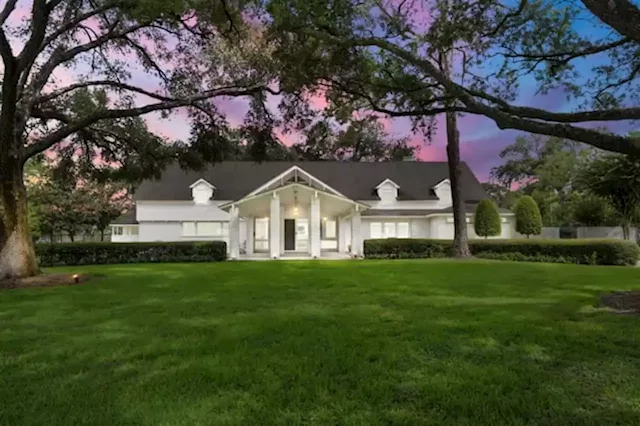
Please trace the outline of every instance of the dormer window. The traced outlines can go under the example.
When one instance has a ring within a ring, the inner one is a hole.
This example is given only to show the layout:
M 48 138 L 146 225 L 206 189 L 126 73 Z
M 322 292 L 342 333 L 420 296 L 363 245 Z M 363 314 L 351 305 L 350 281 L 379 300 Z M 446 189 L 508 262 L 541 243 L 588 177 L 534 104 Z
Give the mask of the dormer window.
M 432 188 L 439 200 L 439 205 L 447 207 L 452 205 L 451 183 L 449 179 L 444 179 Z
M 200 179 L 193 183 L 190 187 L 192 191 L 192 195 L 194 203 L 200 205 L 209 204 L 210 200 L 213 196 L 216 189 L 214 185 L 211 184 L 204 179 Z
M 382 203 L 392 203 L 396 201 L 398 196 L 398 189 L 401 187 L 390 179 L 386 179 L 379 184 L 376 188 L 378 196 Z

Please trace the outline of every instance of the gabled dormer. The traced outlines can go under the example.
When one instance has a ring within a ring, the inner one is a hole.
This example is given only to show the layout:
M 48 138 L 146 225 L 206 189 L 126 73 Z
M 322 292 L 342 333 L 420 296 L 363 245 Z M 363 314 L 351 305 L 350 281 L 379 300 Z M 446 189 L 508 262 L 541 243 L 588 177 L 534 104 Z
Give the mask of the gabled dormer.
M 388 178 L 375 187 L 377 194 L 380 199 L 382 203 L 392 203 L 396 201 L 398 196 L 398 191 L 400 186 Z
M 209 204 L 210 200 L 214 195 L 216 187 L 204 179 L 202 178 L 195 182 L 190 186 L 192 193 L 192 197 L 195 204 L 202 205 Z
M 438 201 L 439 206 L 443 207 L 451 207 L 452 203 L 451 184 L 449 178 L 443 180 L 436 185 L 432 188 L 439 200 Z

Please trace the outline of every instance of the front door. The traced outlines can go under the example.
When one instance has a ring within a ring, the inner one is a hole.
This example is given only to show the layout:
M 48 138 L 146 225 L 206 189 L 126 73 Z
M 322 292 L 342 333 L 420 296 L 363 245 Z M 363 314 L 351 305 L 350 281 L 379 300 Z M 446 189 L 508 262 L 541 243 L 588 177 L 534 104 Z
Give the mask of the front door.
M 295 250 L 295 219 L 285 219 L 284 228 L 284 250 L 291 251 Z

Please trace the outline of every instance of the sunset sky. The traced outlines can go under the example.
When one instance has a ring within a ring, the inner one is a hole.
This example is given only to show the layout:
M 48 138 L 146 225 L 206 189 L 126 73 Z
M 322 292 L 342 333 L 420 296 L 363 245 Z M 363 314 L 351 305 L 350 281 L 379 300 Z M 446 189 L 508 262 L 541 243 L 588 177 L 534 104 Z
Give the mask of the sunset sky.
M 507 145 L 513 142 L 521 132 L 513 131 L 501 131 L 491 120 L 478 116 L 465 115 L 459 119 L 462 158 L 469 164 L 480 180 L 486 180 L 492 168 L 501 163 L 498 153 Z M 398 137 L 409 136 L 412 144 L 420 147 L 419 159 L 426 161 L 446 161 L 444 125 L 439 125 L 431 141 L 420 133 L 413 133 L 408 119 L 380 118 L 386 129 L 392 135 Z M 578 105 L 573 101 L 568 101 L 562 90 L 556 90 L 544 95 L 536 94 L 536 84 L 530 76 L 520 80 L 520 95 L 516 104 L 538 107 L 556 111 L 574 111 Z M 157 114 L 151 114 L 146 116 L 150 129 L 160 135 L 172 140 L 180 139 L 185 140 L 189 135 L 189 124 L 183 115 L 178 111 L 169 118 L 162 118 Z M 248 100 L 239 98 L 217 99 L 217 104 L 231 125 L 239 125 L 243 120 L 248 107 Z M 57 87 L 65 86 L 77 80 L 78 76 L 87 73 L 80 67 L 71 69 L 59 68 L 55 74 Z M 152 90 L 158 89 L 157 83 L 138 67 L 132 67 L 130 83 Z M 31 0 L 21 0 L 11 16 L 12 23 L 25 22 L 30 18 Z M 634 129 L 633 123 L 590 123 L 591 127 L 607 127 L 617 133 L 625 133 Z M 605 30 L 593 19 L 580 21 L 579 31 L 596 34 Z M 323 96 L 317 95 L 311 99 L 312 106 L 320 110 L 327 104 Z M 283 142 L 289 145 L 299 140 L 296 134 L 279 134 Z M 277 97 L 271 96 L 268 103 L 274 110 L 278 103 Z M 20 41 L 13 41 L 14 51 L 22 47 Z M 580 66 L 587 70 L 593 63 L 585 62 Z M 598 62 L 597 56 L 588 60 Z M 418 16 L 418 20 L 424 21 L 424 17 Z M 444 123 L 440 116 L 439 122 Z

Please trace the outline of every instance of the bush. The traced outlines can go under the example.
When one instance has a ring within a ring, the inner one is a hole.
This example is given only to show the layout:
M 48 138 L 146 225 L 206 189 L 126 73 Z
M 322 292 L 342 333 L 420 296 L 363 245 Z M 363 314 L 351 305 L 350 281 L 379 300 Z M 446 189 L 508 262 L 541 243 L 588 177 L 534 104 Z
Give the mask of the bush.
M 514 210 L 516 217 L 516 231 L 519 233 L 528 237 L 531 235 L 540 235 L 542 228 L 542 218 L 537 204 L 533 198 L 529 196 L 523 196 L 518 201 Z
M 448 240 L 414 239 L 372 239 L 364 241 L 364 254 L 366 258 L 374 258 L 378 259 L 385 258 L 435 258 L 451 256 L 453 247 L 452 241 Z
M 39 259 L 40 266 L 67 266 L 99 264 L 138 263 L 187 262 L 203 262 L 222 261 L 226 259 L 226 243 L 222 241 L 212 241 L 208 242 L 166 242 L 144 243 L 72 243 L 42 244 L 36 245 L 36 253 Z
M 497 209 L 495 203 L 488 199 L 486 199 L 479 202 L 476 208 L 474 219 L 474 225 L 475 233 L 479 236 L 485 237 L 492 236 L 497 236 L 501 234 L 501 219 Z
M 530 240 L 470 240 L 469 244 L 472 254 L 477 257 L 510 260 L 537 261 L 561 263 L 611 265 L 635 265 L 640 258 L 640 247 L 633 242 L 620 240 L 546 240 L 540 239 Z M 364 241 L 364 249 L 365 257 L 378 259 L 387 258 L 435 258 L 452 256 L 452 240 L 408 239 L 377 239 Z

